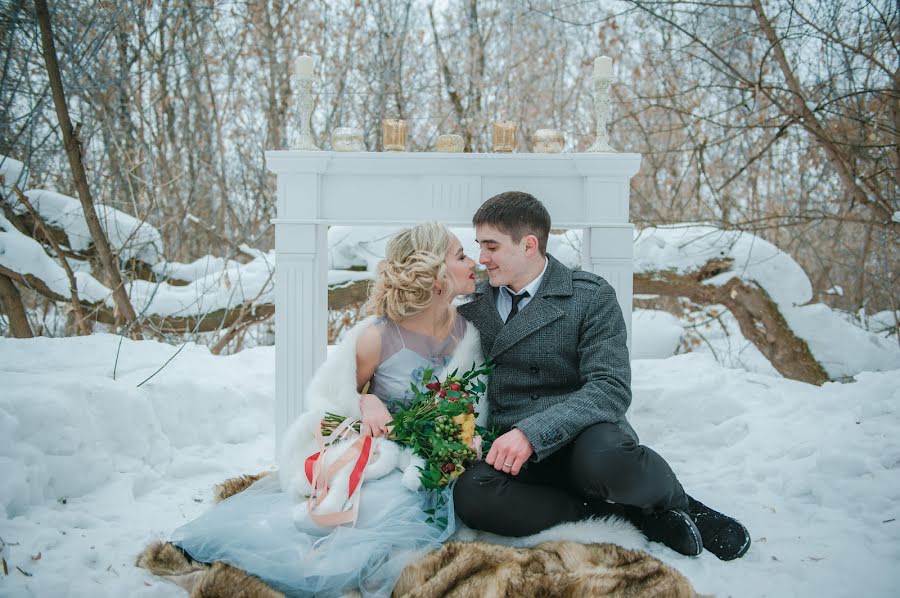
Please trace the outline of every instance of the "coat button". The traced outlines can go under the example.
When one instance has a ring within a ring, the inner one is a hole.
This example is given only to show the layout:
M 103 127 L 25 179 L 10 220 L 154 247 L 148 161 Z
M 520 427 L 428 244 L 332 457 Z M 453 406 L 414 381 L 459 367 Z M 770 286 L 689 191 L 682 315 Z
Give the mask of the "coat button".
M 533 400 L 537 400 L 540 396 L 539 394 L 535 393 L 534 392 L 531 396 L 532 401 Z
M 531 366 L 530 368 L 530 372 L 533 374 L 537 374 L 539 371 L 539 367 L 537 366 Z

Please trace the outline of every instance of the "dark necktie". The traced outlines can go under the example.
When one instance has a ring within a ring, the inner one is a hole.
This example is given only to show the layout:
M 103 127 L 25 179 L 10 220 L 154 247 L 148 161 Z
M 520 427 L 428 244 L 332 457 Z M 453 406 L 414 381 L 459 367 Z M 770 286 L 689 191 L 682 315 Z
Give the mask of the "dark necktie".
M 519 304 L 521 300 L 531 295 L 526 291 L 521 294 L 511 296 L 512 303 L 512 307 L 510 312 L 506 320 L 507 323 L 510 320 L 518 313 L 519 309 Z

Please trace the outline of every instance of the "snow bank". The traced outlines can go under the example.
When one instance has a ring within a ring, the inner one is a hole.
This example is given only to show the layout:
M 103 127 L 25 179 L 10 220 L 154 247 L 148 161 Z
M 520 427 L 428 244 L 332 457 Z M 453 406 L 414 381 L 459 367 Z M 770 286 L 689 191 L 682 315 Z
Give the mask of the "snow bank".
M 0 213 L 0 265 L 19 273 L 33 275 L 46 283 L 50 290 L 64 297 L 70 297 L 70 284 L 65 271 L 57 261 L 48 256 L 42 245 L 20 232 Z M 109 295 L 108 289 L 88 272 L 73 268 L 79 295 L 82 300 L 92 303 L 103 302 Z
M 11 575 L 2 579 L 2 595 L 184 596 L 182 589 L 133 566 L 135 556 L 151 539 L 168 538 L 172 530 L 211 507 L 212 486 L 228 477 L 268 469 L 273 461 L 274 350 L 254 348 L 229 357 L 211 356 L 205 348 L 189 344 L 150 382 L 135 388 L 178 350 L 152 341 L 122 341 L 116 381 L 110 378 L 119 339 L 107 334 L 84 338 L 0 340 L 0 466 L 5 474 L 0 489 L 1 523 Z M 644 442 L 666 458 L 692 496 L 739 518 L 749 529 L 754 543 L 746 557 L 725 564 L 707 552 L 693 559 L 639 539 L 637 545 L 684 572 L 700 593 L 739 598 L 848 596 L 893 597 L 900 581 L 896 565 L 900 535 L 896 507 L 900 500 L 900 371 L 859 374 L 854 384 L 829 383 L 821 387 L 722 367 L 709 355 L 693 353 L 669 358 L 633 361 L 634 398 L 629 417 Z M 598 535 L 604 526 L 588 522 L 546 531 L 541 537 L 600 541 L 621 537 Z M 637 318 L 666 330 L 672 322 L 652 314 Z M 17 565 L 33 576 L 19 574 Z
M 881 371 L 900 368 L 900 348 L 896 342 L 868 332 L 852 324 L 840 313 L 823 304 L 806 305 L 812 298 L 812 286 L 804 271 L 795 260 L 772 244 L 754 235 L 739 231 L 725 231 L 713 227 L 694 225 L 674 225 L 648 228 L 635 232 L 634 255 L 634 272 L 670 271 L 681 273 L 696 271 L 711 259 L 732 259 L 731 269 L 703 282 L 712 285 L 722 285 L 735 276 L 760 286 L 775 302 L 795 334 L 806 341 L 813 355 L 832 379 L 852 376 L 862 371 Z
M 838 312 L 822 303 L 784 309 L 783 314 L 794 332 L 807 341 L 813 354 L 826 370 L 831 378 L 853 376 L 862 371 L 883 371 L 900 368 L 900 348 L 896 339 L 870 332 L 851 323 Z
M 245 265 L 232 260 L 226 262 L 209 261 L 210 273 L 199 275 L 201 264 L 197 262 L 187 266 L 192 270 L 187 274 L 198 275 L 189 285 L 177 286 L 161 282 L 134 280 L 126 285 L 133 306 L 138 314 L 169 316 L 173 317 L 198 316 L 224 309 L 233 309 L 249 299 L 259 303 L 274 303 L 274 252 L 261 255 Z M 65 297 L 69 297 L 69 283 L 65 272 L 58 262 L 47 255 L 43 247 L 33 239 L 21 233 L 0 214 L 0 264 L 16 272 L 32 274 L 45 282 L 52 291 Z M 90 274 L 90 265 L 76 260 L 70 260 L 78 286 L 79 297 L 84 301 L 104 304 L 111 309 L 115 306 L 108 288 Z M 335 275 L 336 279 L 347 279 L 342 275 Z
M 19 161 L 6 156 L 0 155 L 0 187 L 5 197 L 10 197 L 14 196 L 13 186 L 18 185 L 19 189 L 25 189 L 27 182 L 28 172 L 23 163 Z
M 687 491 L 701 501 L 737 516 L 749 528 L 754 545 L 744 558 L 725 565 L 706 555 L 696 559 L 656 554 L 690 577 L 700 592 L 724 596 L 894 596 L 900 580 L 900 571 L 896 567 L 900 534 L 896 509 L 900 494 L 900 371 L 860 373 L 853 384 L 828 383 L 821 387 L 720 367 L 710 355 L 692 353 L 663 360 L 633 362 L 634 398 L 629 418 L 645 443 L 667 458 Z
M 727 231 L 709 226 L 686 224 L 661 227 L 650 227 L 635 231 L 634 254 L 634 272 L 643 272 L 665 270 L 681 273 L 695 272 L 710 260 L 729 258 L 733 260 L 731 269 L 705 282 L 711 285 L 721 285 L 735 277 L 758 284 L 781 307 L 803 304 L 812 299 L 812 285 L 802 268 L 788 255 L 772 244 L 754 235 L 738 231 Z
M 207 314 L 223 309 L 232 309 L 249 300 L 262 304 L 274 302 L 274 279 L 275 255 L 274 251 L 259 256 L 246 264 L 231 261 L 222 269 L 199 276 L 184 287 L 135 279 L 129 286 L 130 297 L 137 313 L 144 312 L 175 317 Z
M 665 311 L 639 309 L 632 312 L 632 359 L 660 359 L 674 355 L 679 346 L 683 332 L 683 328 L 678 318 Z
M 180 348 L 158 342 L 121 339 L 115 335 L 99 334 L 61 339 L 0 340 L 0 371 L 4 389 L 0 397 L 0 469 L 5 477 L 0 489 L 0 510 L 12 518 L 39 503 L 89 494 L 118 474 L 147 467 L 162 472 L 171 466 L 180 448 L 193 445 L 247 442 L 273 429 L 273 373 L 274 347 L 252 349 L 229 357 L 211 358 L 208 348 L 190 343 L 184 346 L 175 359 L 151 380 L 138 389 L 137 385 L 165 363 Z
M 163 247 L 162 238 L 158 230 L 147 223 L 109 206 L 97 204 L 95 210 L 101 225 L 109 240 L 112 250 L 119 255 L 120 260 L 125 261 L 133 258 L 152 265 L 163 257 Z M 71 248 L 76 251 L 84 251 L 93 243 L 80 201 L 74 198 L 48 190 L 32 189 L 24 192 L 42 219 L 50 225 L 65 231 Z M 27 213 L 26 207 L 13 198 L 13 210 L 19 214 Z
M 184 263 L 169 261 L 163 259 L 154 264 L 151 269 L 157 276 L 165 279 L 168 278 L 190 282 L 208 275 L 220 272 L 228 267 L 239 267 L 240 263 L 234 260 L 226 260 L 221 257 L 207 255 L 188 263 Z

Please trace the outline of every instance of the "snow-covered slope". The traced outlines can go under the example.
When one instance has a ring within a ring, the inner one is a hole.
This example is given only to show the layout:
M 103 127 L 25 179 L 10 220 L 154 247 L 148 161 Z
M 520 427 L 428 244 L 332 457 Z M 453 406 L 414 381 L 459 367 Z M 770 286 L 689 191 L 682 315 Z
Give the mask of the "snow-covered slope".
M 133 566 L 134 556 L 153 538 L 166 538 L 173 529 L 211 507 L 212 486 L 227 477 L 264 470 L 273 465 L 274 349 L 256 348 L 226 357 L 211 356 L 206 348 L 188 344 L 157 376 L 137 387 L 179 349 L 151 341 L 122 341 L 110 335 L 66 339 L 0 340 L 0 530 L 11 575 L 0 579 L 1 596 L 184 596 L 182 589 Z M 669 358 L 633 361 L 634 400 L 630 416 L 643 441 L 667 458 L 687 489 L 699 499 L 740 518 L 749 527 L 754 544 L 745 558 L 724 564 L 708 553 L 692 560 L 640 539 L 635 543 L 683 571 L 699 591 L 723 597 L 892 597 L 900 585 L 900 516 L 900 371 L 859 374 L 854 384 L 832 383 L 819 387 L 720 366 L 708 355 L 693 353 Z M 544 537 L 567 537 L 599 541 L 624 535 L 600 524 L 581 524 L 547 532 Z

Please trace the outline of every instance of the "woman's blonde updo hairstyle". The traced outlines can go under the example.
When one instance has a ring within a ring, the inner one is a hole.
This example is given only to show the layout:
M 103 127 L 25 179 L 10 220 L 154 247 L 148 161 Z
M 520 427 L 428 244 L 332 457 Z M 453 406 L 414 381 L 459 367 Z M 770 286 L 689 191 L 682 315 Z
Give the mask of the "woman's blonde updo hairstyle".
M 388 242 L 385 253 L 385 259 L 379 263 L 376 276 L 366 307 L 366 312 L 379 316 L 385 316 L 395 321 L 410 317 L 424 310 L 432 301 L 436 293 L 435 283 L 440 282 L 444 293 L 452 293 L 446 263 L 446 256 L 451 243 L 451 232 L 443 225 L 436 222 L 428 222 L 398 232 Z

